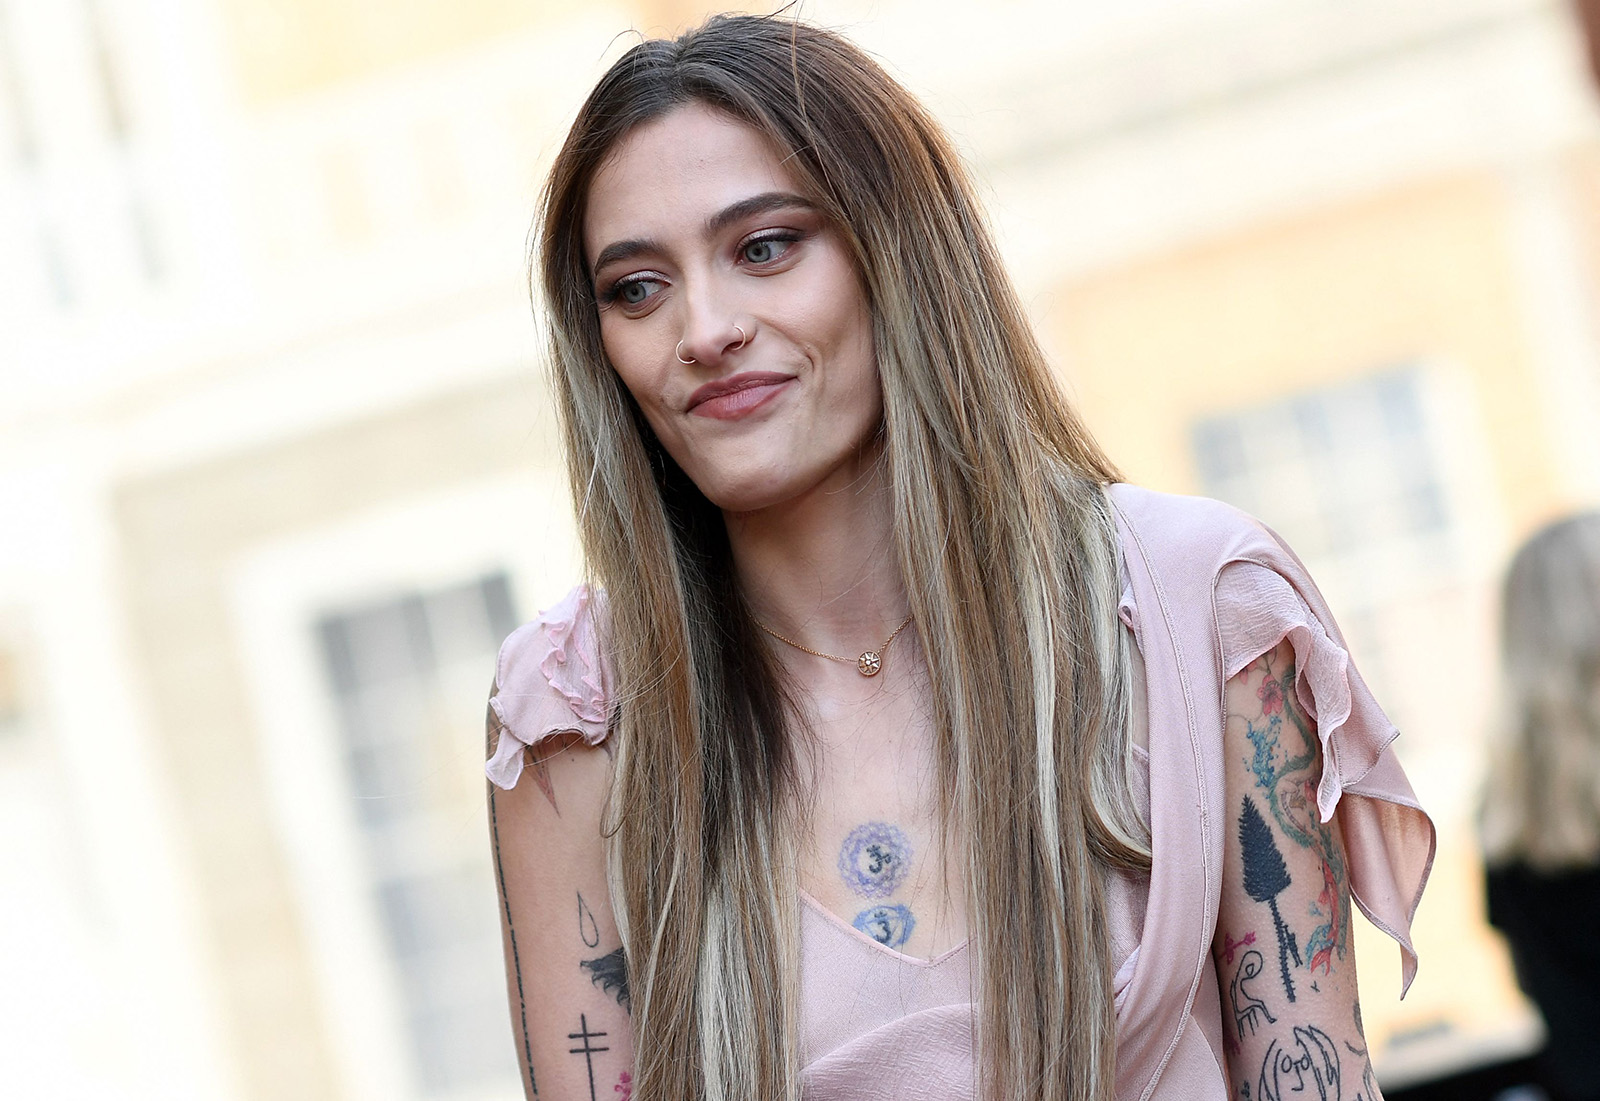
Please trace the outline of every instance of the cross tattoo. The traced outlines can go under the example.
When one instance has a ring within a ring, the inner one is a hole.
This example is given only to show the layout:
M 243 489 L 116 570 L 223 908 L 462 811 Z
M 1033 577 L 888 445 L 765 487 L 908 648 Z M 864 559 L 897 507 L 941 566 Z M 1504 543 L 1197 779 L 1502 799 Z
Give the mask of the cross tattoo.
M 583 1047 L 570 1049 L 568 1053 L 585 1055 L 589 1079 L 591 1101 L 596 1101 L 595 1085 L 592 1058 L 592 1054 L 609 1051 L 609 1047 L 593 1047 L 589 1041 L 609 1035 L 604 1031 L 589 1032 L 585 1014 L 580 1014 L 580 1033 L 568 1034 L 569 1039 L 582 1041 Z

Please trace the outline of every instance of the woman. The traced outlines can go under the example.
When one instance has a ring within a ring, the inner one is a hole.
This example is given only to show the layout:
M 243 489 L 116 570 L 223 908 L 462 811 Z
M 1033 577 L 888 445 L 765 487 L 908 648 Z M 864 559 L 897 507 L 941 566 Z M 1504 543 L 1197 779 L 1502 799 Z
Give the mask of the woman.
M 1350 885 L 1402 944 L 1431 853 L 1432 832 L 1385 747 L 1394 733 L 1346 660 L 1335 627 L 1298 563 L 1261 528 L 1226 507 L 1114 486 L 1116 472 L 1063 401 L 1011 288 L 957 158 L 932 118 L 868 57 L 836 35 L 793 22 L 722 16 L 678 39 L 637 45 L 600 80 L 556 159 L 545 196 L 538 276 L 550 310 L 559 407 L 588 566 L 595 582 L 511 637 L 502 651 L 491 709 L 491 816 L 500 868 L 514 1027 L 530 1083 L 545 1098 L 847 1098 L 1221 1098 L 1239 1093 L 1374 1097 L 1361 1036 L 1349 929 Z
M 1538 532 L 1517 552 L 1505 581 L 1502 610 L 1502 663 L 1507 705 L 1497 741 L 1483 816 L 1489 919 L 1507 935 L 1520 984 L 1541 1009 L 1549 1036 L 1539 1062 L 1556 1101 L 1594 1101 L 1600 1092 L 1600 944 L 1593 933 L 1600 920 L 1600 514 L 1591 512 L 1555 523 Z

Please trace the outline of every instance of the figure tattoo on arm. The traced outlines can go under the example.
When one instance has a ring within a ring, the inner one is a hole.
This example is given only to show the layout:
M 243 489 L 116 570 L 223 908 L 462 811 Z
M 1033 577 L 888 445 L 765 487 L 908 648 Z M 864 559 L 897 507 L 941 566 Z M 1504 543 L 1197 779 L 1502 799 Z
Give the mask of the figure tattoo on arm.
M 1247 1026 L 1250 1035 L 1254 1035 L 1259 1025 L 1259 1018 L 1264 1016 L 1267 1024 L 1276 1024 L 1277 1020 L 1264 1003 L 1247 989 L 1246 984 L 1257 977 L 1264 968 L 1264 958 L 1259 951 L 1252 949 L 1244 954 L 1229 987 L 1236 1030 L 1241 1041 L 1245 1038 Z
M 1230 934 L 1225 937 L 1225 950 L 1226 964 L 1231 965 L 1234 961 L 1234 955 L 1240 950 L 1256 943 L 1256 932 L 1250 931 L 1242 939 L 1235 941 Z
M 1260 715 L 1247 721 L 1246 733 L 1254 749 L 1249 764 L 1274 820 L 1292 842 L 1312 851 L 1320 860 L 1321 889 L 1309 912 L 1318 923 L 1305 943 L 1307 968 L 1330 974 L 1334 958 L 1345 959 L 1349 943 L 1351 921 L 1347 867 L 1331 823 L 1321 823 L 1317 805 L 1319 742 L 1293 698 L 1296 674 L 1293 660 L 1286 662 L 1281 672 L 1274 672 L 1270 653 L 1258 660 L 1266 675 L 1256 693 L 1262 704 Z

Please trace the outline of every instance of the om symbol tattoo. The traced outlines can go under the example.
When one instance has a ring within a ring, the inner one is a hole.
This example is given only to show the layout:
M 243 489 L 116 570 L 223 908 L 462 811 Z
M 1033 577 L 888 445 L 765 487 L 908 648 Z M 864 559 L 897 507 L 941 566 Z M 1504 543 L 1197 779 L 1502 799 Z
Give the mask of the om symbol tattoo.
M 869 822 L 857 827 L 848 834 L 840 850 L 837 867 L 843 881 L 855 894 L 872 899 L 886 898 L 901 886 L 909 872 L 913 850 L 904 833 L 895 826 L 880 822 Z
M 854 927 L 890 949 L 897 949 L 907 942 L 916 924 L 914 916 L 906 905 L 881 905 L 867 909 L 858 914 L 852 923 Z

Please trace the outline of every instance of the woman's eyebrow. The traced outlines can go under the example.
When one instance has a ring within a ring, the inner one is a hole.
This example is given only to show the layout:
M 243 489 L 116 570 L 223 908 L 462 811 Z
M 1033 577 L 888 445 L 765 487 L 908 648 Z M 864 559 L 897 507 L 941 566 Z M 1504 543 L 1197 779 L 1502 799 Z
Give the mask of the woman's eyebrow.
M 611 263 L 648 253 L 661 251 L 658 242 L 651 239 L 637 238 L 615 242 L 606 246 L 599 254 L 591 270 L 595 274 Z
M 731 224 L 751 216 L 780 209 L 795 208 L 814 209 L 816 205 L 799 194 L 777 191 L 773 191 L 756 195 L 731 204 L 708 218 L 704 230 L 706 237 L 715 236 Z
M 814 210 L 815 204 L 801 195 L 787 192 L 773 191 L 759 194 L 733 203 L 712 215 L 706 221 L 703 232 L 706 237 L 714 237 L 730 225 L 748 217 L 776 210 L 794 208 Z M 597 273 L 612 263 L 646 254 L 662 252 L 662 247 L 658 241 L 648 238 L 634 238 L 611 243 L 600 251 L 591 271 Z

